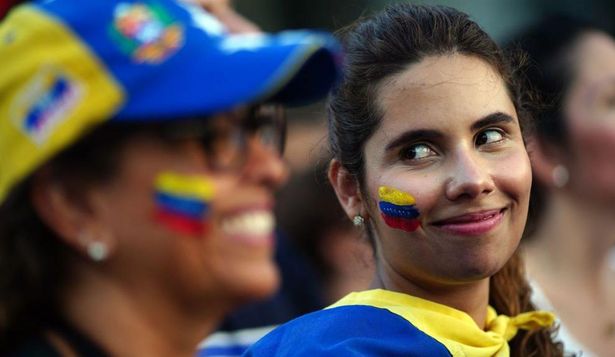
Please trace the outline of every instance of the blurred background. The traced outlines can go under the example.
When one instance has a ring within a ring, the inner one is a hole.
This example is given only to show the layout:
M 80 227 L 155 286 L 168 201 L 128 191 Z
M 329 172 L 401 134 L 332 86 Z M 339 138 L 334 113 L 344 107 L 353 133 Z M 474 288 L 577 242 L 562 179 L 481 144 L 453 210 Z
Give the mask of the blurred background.
M 609 24 L 615 14 L 615 2 L 607 0 L 580 1 L 576 0 L 416 0 L 410 2 L 422 4 L 435 4 L 451 6 L 470 14 L 480 24 L 497 40 L 502 40 L 513 31 L 523 27 L 548 12 L 558 11 L 583 17 L 589 20 L 595 20 Z M 335 30 L 349 23 L 363 14 L 378 10 L 395 1 L 378 0 L 233 0 L 234 6 L 243 14 L 254 21 L 268 31 L 275 31 L 287 28 L 313 27 L 331 30 Z

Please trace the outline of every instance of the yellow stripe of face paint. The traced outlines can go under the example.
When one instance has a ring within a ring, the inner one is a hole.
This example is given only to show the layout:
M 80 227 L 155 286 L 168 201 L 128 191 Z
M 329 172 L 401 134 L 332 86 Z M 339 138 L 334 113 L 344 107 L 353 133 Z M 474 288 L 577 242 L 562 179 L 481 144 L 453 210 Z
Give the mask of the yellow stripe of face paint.
M 415 200 L 413 196 L 409 194 L 390 187 L 385 186 L 381 186 L 378 191 L 380 199 L 397 205 L 411 205 L 415 204 Z
M 171 172 L 163 172 L 156 178 L 155 185 L 157 189 L 166 192 L 179 196 L 196 198 L 208 201 L 213 198 L 213 185 L 210 180 L 207 179 L 201 175 L 183 175 Z

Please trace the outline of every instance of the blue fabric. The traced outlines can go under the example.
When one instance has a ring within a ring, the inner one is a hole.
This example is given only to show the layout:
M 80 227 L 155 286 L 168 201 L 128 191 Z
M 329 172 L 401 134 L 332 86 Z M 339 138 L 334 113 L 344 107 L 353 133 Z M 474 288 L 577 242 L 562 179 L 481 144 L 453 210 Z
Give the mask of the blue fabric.
M 197 357 L 220 357 L 239 356 L 247 350 L 248 346 L 242 345 L 235 345 L 231 346 L 227 346 L 221 347 L 217 346 L 200 349 L 197 352 Z
M 258 356 L 268 357 L 299 356 L 329 356 L 333 357 L 356 356 L 369 356 L 404 357 L 427 356 L 431 357 L 452 356 L 445 346 L 420 330 L 401 317 L 386 310 L 370 306 L 358 305 L 350 305 L 323 310 L 303 316 L 279 327 L 252 346 L 243 356 L 247 357 Z

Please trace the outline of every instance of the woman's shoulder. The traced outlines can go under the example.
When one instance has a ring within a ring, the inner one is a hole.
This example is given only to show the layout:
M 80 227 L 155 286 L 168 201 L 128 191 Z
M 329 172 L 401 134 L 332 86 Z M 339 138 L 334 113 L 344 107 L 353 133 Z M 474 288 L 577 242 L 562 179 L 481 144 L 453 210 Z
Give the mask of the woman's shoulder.
M 450 356 L 449 352 L 442 344 L 418 329 L 405 319 L 385 309 L 366 305 L 349 305 L 330 308 L 305 315 L 280 326 L 264 337 L 249 349 L 244 356 L 344 356 L 367 355 L 405 356 Z

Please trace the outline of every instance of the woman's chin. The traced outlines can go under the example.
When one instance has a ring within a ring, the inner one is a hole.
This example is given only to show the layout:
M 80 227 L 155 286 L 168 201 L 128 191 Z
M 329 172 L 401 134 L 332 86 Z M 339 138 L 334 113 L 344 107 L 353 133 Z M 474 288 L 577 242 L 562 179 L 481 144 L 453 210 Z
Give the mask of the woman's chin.
M 262 300 L 271 296 L 277 292 L 280 286 L 281 282 L 280 274 L 276 264 L 272 262 L 271 264 L 261 266 L 252 270 L 235 283 L 235 294 L 238 300 L 242 303 L 244 303 L 256 300 Z
M 456 284 L 461 283 L 470 283 L 475 282 L 489 278 L 494 275 L 504 267 L 506 261 L 497 261 L 493 259 L 486 259 L 477 259 L 457 262 L 456 266 L 449 269 L 445 280 Z

